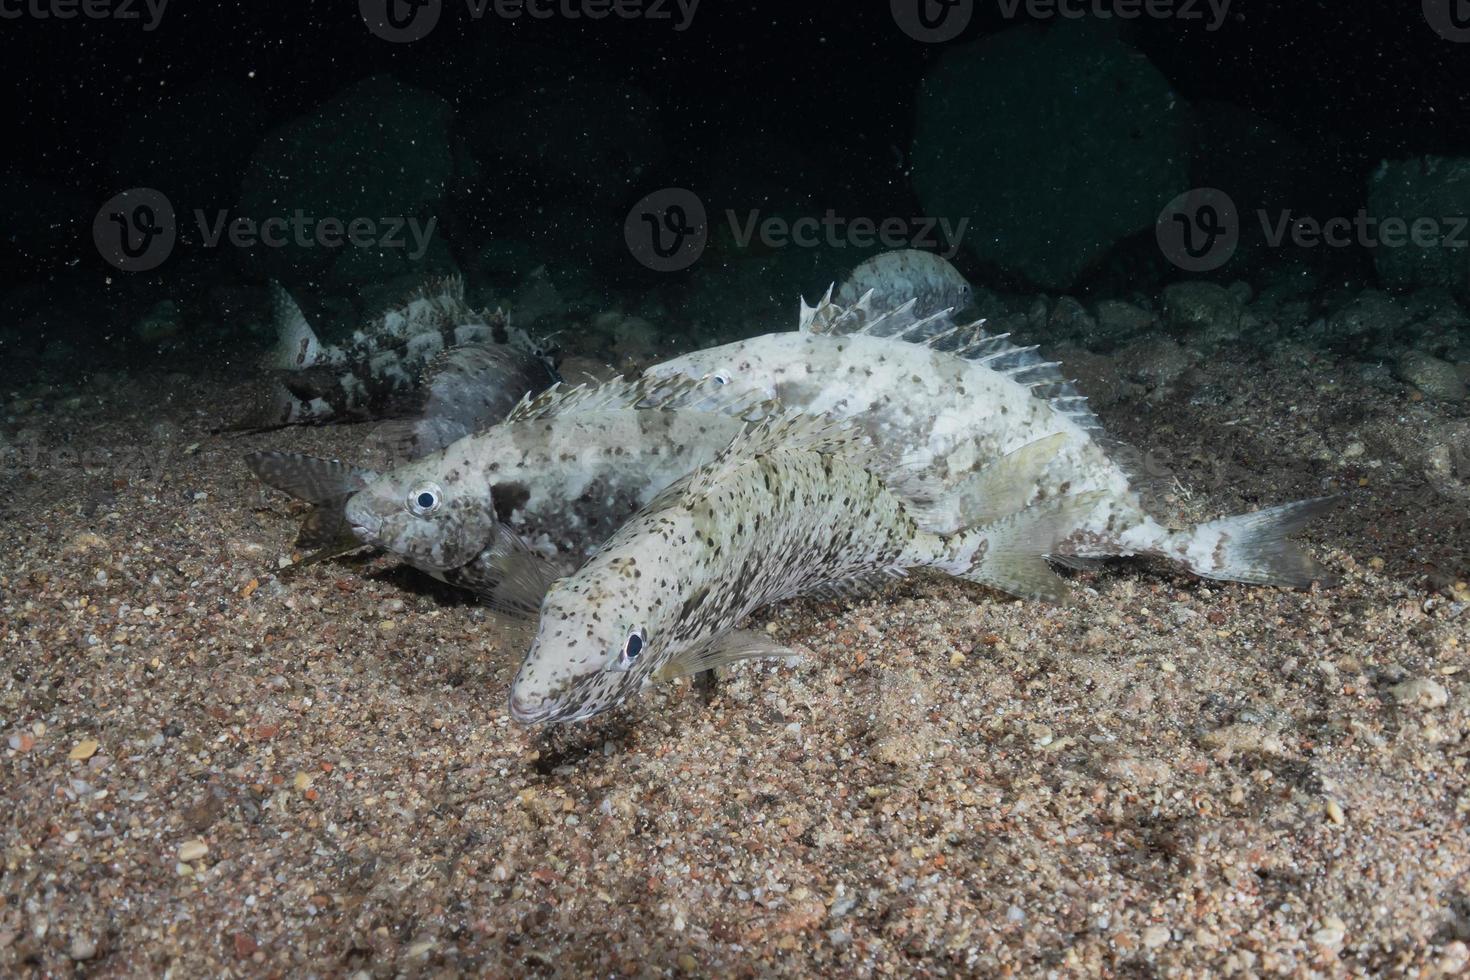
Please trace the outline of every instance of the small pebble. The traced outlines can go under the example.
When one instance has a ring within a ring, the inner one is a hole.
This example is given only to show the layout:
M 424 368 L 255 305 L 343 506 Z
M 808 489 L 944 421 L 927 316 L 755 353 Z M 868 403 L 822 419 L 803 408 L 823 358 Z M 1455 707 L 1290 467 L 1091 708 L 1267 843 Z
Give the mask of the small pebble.
M 1425 678 L 1411 678 L 1396 685 L 1389 690 L 1392 695 L 1401 705 L 1433 709 L 1444 707 L 1448 702 L 1448 694 L 1445 688 L 1436 681 Z
M 209 850 L 207 844 L 201 840 L 195 839 L 186 842 L 179 847 L 178 858 L 180 862 L 192 862 L 205 856 Z
M 81 761 L 90 759 L 97 751 L 99 747 L 99 742 L 91 738 L 78 743 L 72 748 L 68 754 L 68 758 L 75 761 Z

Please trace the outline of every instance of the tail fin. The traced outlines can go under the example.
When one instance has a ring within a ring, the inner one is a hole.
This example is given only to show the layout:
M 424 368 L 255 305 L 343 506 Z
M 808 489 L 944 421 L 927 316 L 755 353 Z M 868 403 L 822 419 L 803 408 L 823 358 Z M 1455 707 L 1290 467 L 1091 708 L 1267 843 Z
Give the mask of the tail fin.
M 1000 518 L 988 525 L 963 532 L 957 536 L 960 559 L 943 567 L 959 577 L 1023 598 L 1061 602 L 1068 596 L 1069 586 L 1052 568 L 1046 559 L 1086 518 L 1104 494 L 1100 491 L 1057 498 Z
M 277 331 L 277 343 L 265 356 L 262 366 L 270 369 L 287 370 L 299 370 L 314 365 L 321 350 L 320 341 L 297 304 L 287 291 L 276 282 L 271 282 L 271 291 L 274 323 Z
M 1327 587 L 1337 584 L 1337 578 L 1286 538 L 1336 505 L 1338 497 L 1321 497 L 1285 504 L 1251 513 L 1223 518 L 1200 525 L 1191 531 L 1177 532 L 1182 540 L 1177 550 L 1167 556 L 1181 560 L 1194 574 L 1203 578 L 1306 589 L 1315 581 Z
M 264 483 L 314 506 L 303 520 L 295 543 L 297 548 L 316 552 L 296 565 L 312 564 L 365 546 L 354 534 L 345 516 L 345 504 L 351 495 L 364 487 L 378 475 L 372 471 L 333 460 L 296 453 L 267 451 L 247 454 L 245 464 Z
M 244 458 L 246 465 L 261 482 L 301 500 L 318 505 L 340 500 L 365 487 L 379 476 L 374 471 L 350 465 L 337 460 L 324 459 L 299 453 L 272 451 L 248 453 Z

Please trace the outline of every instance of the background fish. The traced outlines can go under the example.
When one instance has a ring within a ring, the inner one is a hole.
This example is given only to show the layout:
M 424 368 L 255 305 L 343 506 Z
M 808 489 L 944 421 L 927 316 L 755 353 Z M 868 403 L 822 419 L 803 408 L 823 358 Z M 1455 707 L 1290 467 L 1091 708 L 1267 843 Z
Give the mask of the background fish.
M 474 365 L 486 393 L 496 395 L 500 418 L 524 393 L 541 391 L 557 380 L 555 353 L 534 342 L 525 332 L 511 326 L 504 312 L 476 312 L 465 302 L 463 281 L 456 277 L 432 282 L 405 302 L 370 321 L 341 345 L 323 344 L 290 294 L 277 284 L 271 286 L 278 341 L 262 363 L 271 373 L 269 385 L 236 428 L 254 429 L 422 414 L 426 400 L 434 394 L 423 390 L 424 379 L 448 352 L 468 348 L 482 351 L 483 364 Z
M 543 603 L 537 635 L 512 687 L 511 712 L 520 723 L 581 720 L 616 706 L 655 678 L 692 674 L 742 659 L 789 654 L 761 633 L 735 631 L 736 624 L 761 606 L 800 595 L 838 593 L 921 568 L 935 569 L 1025 597 L 1060 599 L 1066 588 L 1043 558 L 1093 502 L 1089 497 L 1066 497 L 1003 517 L 986 526 L 943 536 L 922 530 L 904 502 L 869 467 L 879 457 L 865 449 L 866 437 L 853 425 L 816 416 L 774 417 L 742 435 L 715 461 L 668 490 L 619 530 L 580 571 L 552 585 Z M 1014 487 L 1029 485 L 1064 440 L 1054 438 L 1001 460 L 971 478 L 982 486 L 977 495 L 1015 499 Z
M 948 527 L 962 526 L 965 503 L 959 489 L 973 469 L 1053 431 L 1066 434 L 1065 445 L 1033 486 L 1034 501 L 1089 491 L 1103 492 L 1097 506 L 1060 544 L 1058 556 L 1075 563 L 1106 556 L 1149 555 L 1171 559 L 1204 578 L 1303 587 L 1332 577 L 1285 538 L 1332 503 L 1325 500 L 1307 500 L 1178 530 L 1167 529 L 1145 511 L 1128 473 L 1110 455 L 1111 444 L 1083 397 L 1060 373 L 1056 364 L 1042 361 L 1032 348 L 1015 348 L 1004 335 L 985 335 L 978 322 L 962 328 L 945 312 L 915 320 L 912 303 L 874 315 L 869 295 L 851 308 L 834 303 L 830 294 L 816 307 L 803 306 L 798 331 L 770 334 L 679 357 L 648 369 L 651 377 L 707 377 L 776 399 L 791 410 L 855 420 L 889 454 L 901 452 L 910 473 L 935 487 L 934 506 L 949 509 Z
M 950 262 L 940 255 L 915 249 L 899 249 L 874 255 L 857 266 L 839 288 L 835 298 L 838 304 L 851 307 L 866 295 L 874 309 L 895 310 L 910 300 L 914 301 L 910 313 L 917 319 L 947 310 L 959 311 L 969 306 L 974 298 L 973 287 Z

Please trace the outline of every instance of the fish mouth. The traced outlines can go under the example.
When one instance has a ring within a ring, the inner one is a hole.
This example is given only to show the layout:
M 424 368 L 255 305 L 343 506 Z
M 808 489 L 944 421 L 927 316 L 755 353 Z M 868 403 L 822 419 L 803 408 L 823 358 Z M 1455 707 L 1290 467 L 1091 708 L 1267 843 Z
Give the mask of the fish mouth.
M 557 713 L 557 704 L 540 699 L 525 701 L 513 691 L 509 700 L 511 719 L 520 724 L 529 725 L 549 720 Z
M 366 508 L 355 506 L 350 501 L 345 508 L 343 516 L 352 534 L 365 543 L 375 543 L 382 529 L 383 523 L 381 518 L 373 514 Z

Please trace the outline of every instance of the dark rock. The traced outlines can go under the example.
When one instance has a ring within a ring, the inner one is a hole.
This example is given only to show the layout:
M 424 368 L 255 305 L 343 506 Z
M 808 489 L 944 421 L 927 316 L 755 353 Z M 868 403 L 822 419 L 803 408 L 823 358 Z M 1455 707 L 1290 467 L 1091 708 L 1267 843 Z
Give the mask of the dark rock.
M 1240 298 L 1226 288 L 1209 282 L 1190 281 L 1171 285 L 1164 290 L 1163 318 L 1167 327 L 1176 334 L 1192 336 L 1198 343 L 1215 344 L 1236 339 L 1240 334 L 1245 314 L 1245 308 Z
M 1395 370 L 1396 376 L 1401 380 L 1412 385 L 1427 397 L 1438 401 L 1455 402 L 1463 400 L 1466 396 L 1466 385 L 1455 365 L 1433 357 L 1420 351 L 1410 351 L 1399 358 Z
M 1152 330 L 1157 326 L 1158 320 L 1154 313 L 1129 302 L 1113 299 L 1103 299 L 1095 305 L 1095 315 L 1100 336 L 1104 341 L 1111 343 L 1121 343 Z
M 495 173 L 497 186 L 510 182 L 543 187 L 551 199 L 561 198 L 580 207 L 600 208 L 629 203 L 644 174 L 664 162 L 666 145 L 656 106 L 646 93 L 624 82 L 586 73 L 528 83 L 463 121 L 462 129 L 469 146 L 485 173 Z M 588 112 L 590 104 L 600 109 Z
M 1189 187 L 1190 128 L 1187 111 L 1162 74 L 1109 28 L 1092 20 L 1041 26 L 1026 25 L 945 52 L 920 89 L 912 154 L 914 186 L 927 214 L 956 220 L 966 216 L 983 234 L 967 234 L 963 244 L 977 259 L 1044 288 L 1067 289 L 1122 240 L 1153 227 L 1162 207 Z
M 1409 314 L 1394 298 L 1382 292 L 1370 289 L 1362 291 L 1350 302 L 1335 311 L 1314 332 L 1329 346 L 1358 350 L 1365 350 L 1390 338 L 1409 321 Z
M 291 217 L 298 208 L 316 222 L 330 217 L 346 223 L 363 217 L 379 224 L 379 235 L 389 232 L 382 219 L 416 219 L 424 230 L 439 214 L 454 171 L 448 132 L 452 111 L 444 100 L 380 75 L 357 83 L 307 115 L 295 119 L 268 135 L 256 150 L 245 173 L 241 191 L 241 213 L 258 221 L 271 217 Z M 341 261 L 338 284 L 350 268 L 358 268 L 369 282 L 377 267 L 371 260 L 358 267 L 343 251 L 357 247 L 346 243 L 334 249 L 314 244 L 303 246 L 292 243 L 276 248 L 257 245 L 245 254 L 257 274 L 272 276 L 291 284 L 320 274 Z M 404 252 L 414 250 L 414 237 L 405 229 L 398 234 Z M 406 255 L 405 266 L 415 264 Z
M 1446 219 L 1470 215 L 1470 158 L 1425 157 L 1399 161 L 1384 161 L 1369 182 L 1368 213 L 1381 222 L 1394 218 L 1405 224 L 1404 242 L 1394 248 L 1383 243 L 1374 253 L 1379 278 L 1388 286 L 1440 286 L 1470 294 L 1470 247 L 1444 244 L 1443 238 L 1454 230 Z M 1424 220 L 1430 233 L 1421 244 L 1413 240 L 1412 230 L 1416 220 Z M 1387 230 L 1380 225 L 1377 233 L 1382 236 Z M 1460 239 L 1467 237 L 1464 229 L 1460 229 Z

